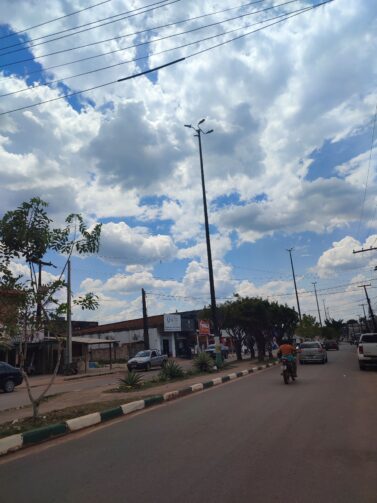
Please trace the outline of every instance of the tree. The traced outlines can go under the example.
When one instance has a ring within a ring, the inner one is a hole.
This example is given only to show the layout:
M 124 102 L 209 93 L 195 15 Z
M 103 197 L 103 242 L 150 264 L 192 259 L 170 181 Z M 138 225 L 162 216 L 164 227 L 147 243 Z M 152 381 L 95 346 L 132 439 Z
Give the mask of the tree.
M 242 360 L 242 345 L 245 344 L 249 349 L 251 354 L 251 358 L 255 358 L 254 347 L 256 343 L 258 351 L 258 360 L 263 361 L 267 347 L 270 358 L 272 355 L 272 341 L 273 337 L 281 338 L 284 333 L 289 335 L 293 333 L 298 321 L 298 315 L 294 310 L 285 305 L 281 305 L 275 302 L 270 303 L 267 299 L 258 298 L 242 297 L 236 294 L 232 300 L 218 306 L 218 314 L 219 324 L 230 336 L 236 350 L 238 360 Z M 208 310 L 203 313 L 203 316 L 210 314 Z
M 301 322 L 296 330 L 296 334 L 300 337 L 309 339 L 313 339 L 316 337 L 320 337 L 322 332 L 321 329 L 320 324 L 317 322 L 315 317 L 311 315 L 303 314 Z
M 0 298 L 3 304 L 0 313 L 3 329 L 3 335 L 9 340 L 17 338 L 20 363 L 33 409 L 33 418 L 38 416 L 40 403 L 52 385 L 60 366 L 66 323 L 61 321 L 63 315 L 67 313 L 68 305 L 61 300 L 63 291 L 67 288 L 63 275 L 69 260 L 73 254 L 94 253 L 98 252 L 101 229 L 101 224 L 97 224 L 89 231 L 80 214 L 68 214 L 63 228 L 51 228 L 52 220 L 48 217 L 46 208 L 48 204 L 39 198 L 34 198 L 27 202 L 22 203 L 16 210 L 7 212 L 0 221 Z M 37 397 L 33 395 L 28 376 L 24 368 L 27 356 L 28 343 L 45 333 L 54 337 L 58 348 L 58 355 L 54 371 L 48 384 Z M 36 265 L 40 267 L 46 254 L 54 254 L 65 255 L 65 263 L 59 275 L 42 285 L 37 278 Z M 73 301 L 84 309 L 95 309 L 98 305 L 97 297 L 91 292 Z M 15 263 L 27 266 L 27 275 L 13 273 Z

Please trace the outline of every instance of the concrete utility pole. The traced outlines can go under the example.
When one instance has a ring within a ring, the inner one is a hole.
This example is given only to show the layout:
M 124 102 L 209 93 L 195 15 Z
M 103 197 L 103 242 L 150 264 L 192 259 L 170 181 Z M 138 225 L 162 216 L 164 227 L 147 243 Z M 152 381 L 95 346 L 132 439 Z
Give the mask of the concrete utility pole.
M 325 303 L 325 299 L 322 299 L 323 301 L 324 310 L 325 314 L 325 320 L 327 320 L 329 318 L 327 312 L 326 304 Z
M 66 364 L 69 365 L 72 363 L 72 331 L 71 308 L 71 261 L 72 260 L 68 259 L 67 268 L 67 337 L 66 360 Z
M 297 304 L 298 311 L 299 317 L 300 323 L 302 319 L 301 316 L 301 312 L 300 307 L 298 294 L 297 289 L 296 281 L 294 269 L 292 257 L 292 252 L 293 248 L 287 249 L 288 253 L 289 251 L 291 265 L 293 278 L 295 291 Z
M 319 319 L 320 325 L 322 328 L 322 323 L 320 310 L 318 300 L 316 288 L 316 282 L 313 282 L 314 289 L 316 300 L 316 301 L 318 312 Z
M 365 308 L 365 304 L 361 303 L 363 304 L 359 304 L 363 309 L 364 317 L 364 321 L 365 327 L 368 331 L 368 321 L 366 315 Z
M 148 320 L 146 302 L 146 293 L 143 287 L 142 289 L 142 301 L 143 321 L 143 327 L 144 345 L 144 349 L 148 350 L 149 348 L 150 350 L 149 334 L 148 325 Z
M 361 285 L 358 286 L 364 288 L 364 290 L 366 297 L 369 309 L 369 312 L 372 320 L 372 324 L 374 332 L 377 332 L 377 328 L 376 321 L 374 317 L 374 315 L 371 304 L 370 299 L 368 295 L 366 287 L 369 286 L 371 286 L 370 282 L 369 284 L 365 284 Z
M 199 151 L 201 175 L 202 189 L 204 213 L 207 252 L 209 276 L 209 281 L 211 301 L 211 312 L 213 327 L 215 341 L 216 363 L 219 369 L 222 363 L 220 337 L 220 333 L 218 325 L 216 300 L 214 283 L 214 279 L 212 261 L 211 246 L 209 228 L 208 213 L 206 195 L 203 161 L 201 137 L 202 134 L 209 134 L 213 132 L 213 130 L 203 131 L 200 126 L 205 120 L 203 119 L 198 123 L 196 128 L 187 124 L 184 126 L 193 129 L 196 133 L 194 136 L 198 138 Z

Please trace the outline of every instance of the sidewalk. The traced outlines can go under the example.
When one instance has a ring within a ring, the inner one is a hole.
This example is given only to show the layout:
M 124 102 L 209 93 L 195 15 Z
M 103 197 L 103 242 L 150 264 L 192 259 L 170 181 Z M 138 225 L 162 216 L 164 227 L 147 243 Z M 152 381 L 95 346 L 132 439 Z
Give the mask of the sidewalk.
M 204 380 L 224 376 L 230 373 L 245 370 L 258 365 L 257 361 L 248 359 L 241 362 L 231 361 L 231 367 L 220 371 L 202 375 L 193 376 L 186 379 L 157 385 L 144 390 L 125 393 L 113 393 L 105 392 L 110 389 L 116 387 L 107 385 L 87 390 L 82 390 L 78 392 L 69 392 L 63 393 L 51 398 L 40 405 L 40 414 L 75 406 L 91 403 L 103 402 L 118 399 L 124 399 L 128 401 L 141 399 L 153 395 L 162 394 L 177 389 L 177 387 L 188 387 Z M 31 406 L 17 409 L 10 409 L 0 412 L 0 424 L 30 416 L 31 414 Z
M 127 363 L 112 363 L 112 368 L 110 371 L 110 365 L 104 365 L 104 367 L 88 369 L 86 373 L 82 373 L 70 376 L 67 376 L 59 374 L 54 378 L 54 384 L 60 384 L 67 381 L 114 374 L 127 371 Z M 47 386 L 51 378 L 51 374 L 28 377 L 32 388 L 43 386 Z M 192 360 L 177 358 L 170 358 L 170 360 L 174 360 L 185 370 L 192 367 Z M 19 389 L 26 389 L 26 384 L 24 380 L 23 382 L 19 387 Z

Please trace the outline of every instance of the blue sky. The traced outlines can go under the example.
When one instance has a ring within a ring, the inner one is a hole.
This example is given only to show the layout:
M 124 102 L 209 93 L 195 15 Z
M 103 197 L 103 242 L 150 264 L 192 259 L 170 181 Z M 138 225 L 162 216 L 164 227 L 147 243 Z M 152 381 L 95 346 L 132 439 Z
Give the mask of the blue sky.
M 361 315 L 363 296 L 357 282 L 371 280 L 370 295 L 377 308 L 376 252 L 354 255 L 352 249 L 376 244 L 376 152 L 371 147 L 374 115 L 377 101 L 377 68 L 374 55 L 377 47 L 377 7 L 372 1 L 361 4 L 356 0 L 335 0 L 331 4 L 154 74 L 20 112 L 0 117 L 1 214 L 35 195 L 49 202 L 52 216 L 60 224 L 69 212 L 81 212 L 89 223 L 103 222 L 100 256 L 73 258 L 74 294 L 93 291 L 101 298 L 98 313 L 78 313 L 74 315 L 107 323 L 141 316 L 141 287 L 148 291 L 148 309 L 151 314 L 199 308 L 210 301 L 197 141 L 183 125 L 206 118 L 205 127 L 215 132 L 202 138 L 217 295 L 219 303 L 235 294 L 263 296 L 296 306 L 288 250 L 292 246 L 302 311 L 317 315 L 312 283 L 316 280 L 321 310 L 324 300 L 333 318 L 348 318 Z M 199 38 L 196 33 L 74 64 L 68 62 L 140 43 L 139 35 L 76 50 L 67 49 L 151 27 L 150 38 L 165 36 L 188 28 L 230 17 L 229 12 L 160 30 L 151 28 L 170 22 L 219 11 L 216 1 L 187 0 L 74 36 L 4 56 L 5 46 L 53 33 L 130 9 L 128 0 L 114 0 L 102 6 L 8 38 L 2 36 L 87 6 L 87 1 L 52 0 L 42 13 L 31 0 L 5 1 L 0 17 L 0 95 L 16 91 L 37 83 L 61 78 L 64 82 L 0 98 L 0 111 L 6 111 L 106 83 L 191 53 L 192 47 L 159 55 L 153 54 Z M 150 59 L 67 80 L 70 75 L 148 55 Z M 230 22 L 201 32 L 204 38 L 236 27 L 239 35 L 250 19 Z M 286 13 L 312 3 L 299 2 L 285 7 Z M 241 6 L 241 2 L 224 0 L 220 8 Z M 257 9 L 251 6 L 232 10 L 232 15 Z M 29 58 L 33 60 L 7 67 L 12 62 Z M 54 257 L 55 264 L 62 265 L 65 257 Z M 43 59 L 44 53 L 66 51 Z M 252 21 L 265 19 L 267 14 L 260 13 Z M 66 64 L 49 71 L 45 68 Z M 148 5 L 140 0 L 136 6 Z

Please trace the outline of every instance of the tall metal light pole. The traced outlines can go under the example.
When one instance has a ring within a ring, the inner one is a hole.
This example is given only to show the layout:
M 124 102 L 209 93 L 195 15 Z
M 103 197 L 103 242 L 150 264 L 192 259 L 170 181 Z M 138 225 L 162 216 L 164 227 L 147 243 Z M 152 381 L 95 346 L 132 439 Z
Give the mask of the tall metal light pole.
M 201 175 L 202 189 L 204 213 L 205 227 L 207 250 L 208 265 L 211 302 L 211 311 L 215 341 L 216 361 L 218 368 L 222 362 L 220 340 L 220 334 L 218 324 L 214 281 L 210 237 L 207 205 L 206 194 L 203 161 L 201 137 L 202 134 L 206 135 L 212 133 L 214 130 L 203 131 L 200 126 L 200 125 L 204 123 L 205 119 L 203 119 L 198 122 L 197 127 L 193 127 L 191 124 L 185 124 L 185 127 L 193 129 L 196 133 L 194 136 L 198 138 L 199 151 Z
M 297 289 L 296 281 L 294 269 L 292 257 L 292 252 L 293 248 L 292 248 L 285 250 L 289 252 L 291 265 L 293 278 L 295 291 L 297 303 L 299 317 L 300 323 L 302 319 L 301 316 L 301 312 L 300 307 L 298 294 Z
M 322 323 L 320 310 L 318 300 L 316 288 L 316 282 L 313 282 L 314 289 L 316 300 L 317 307 L 319 319 L 320 325 L 322 329 Z

